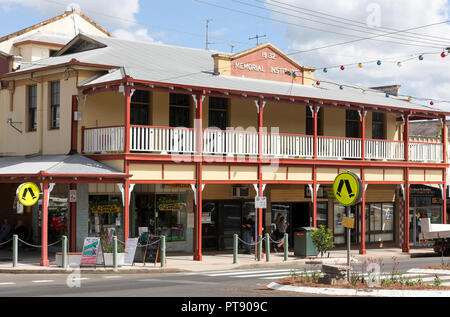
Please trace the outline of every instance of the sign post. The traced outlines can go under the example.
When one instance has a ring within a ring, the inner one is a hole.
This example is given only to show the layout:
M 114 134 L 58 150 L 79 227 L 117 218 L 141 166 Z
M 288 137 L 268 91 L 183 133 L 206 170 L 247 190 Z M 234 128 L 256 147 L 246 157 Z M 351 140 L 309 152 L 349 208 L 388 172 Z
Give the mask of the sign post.
M 267 207 L 267 197 L 263 196 L 256 196 L 255 199 L 255 254 L 256 260 L 260 261 L 260 258 L 258 258 L 258 255 L 261 250 L 258 250 L 259 246 L 259 242 L 258 227 L 258 209 L 266 209 Z
M 346 227 L 347 233 L 347 266 L 350 267 L 351 229 L 354 228 L 354 218 L 351 218 L 351 212 L 350 207 L 359 203 L 362 197 L 363 188 L 361 179 L 353 172 L 348 171 L 340 174 L 335 178 L 333 185 L 333 191 L 335 199 L 342 205 L 346 207 L 347 213 L 347 217 L 348 218 L 344 217 L 343 222 L 343 226 Z M 348 279 L 350 279 L 349 270 L 347 274 Z

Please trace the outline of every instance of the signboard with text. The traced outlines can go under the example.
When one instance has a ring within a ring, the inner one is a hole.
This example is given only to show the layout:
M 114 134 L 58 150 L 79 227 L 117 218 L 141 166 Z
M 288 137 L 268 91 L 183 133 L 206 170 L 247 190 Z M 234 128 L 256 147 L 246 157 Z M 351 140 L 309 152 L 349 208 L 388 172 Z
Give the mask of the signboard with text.
M 80 266 L 95 266 L 99 264 L 105 264 L 102 250 L 101 239 L 97 237 L 86 237 L 84 241 L 82 252 L 81 261 Z

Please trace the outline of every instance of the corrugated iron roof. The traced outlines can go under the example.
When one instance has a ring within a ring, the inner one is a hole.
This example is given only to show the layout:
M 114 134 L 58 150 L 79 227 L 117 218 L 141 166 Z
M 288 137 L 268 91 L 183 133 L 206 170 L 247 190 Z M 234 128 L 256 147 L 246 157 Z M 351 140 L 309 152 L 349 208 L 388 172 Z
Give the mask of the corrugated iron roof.
M 125 177 L 125 174 L 97 161 L 88 158 L 79 154 L 75 154 L 73 155 L 47 155 L 25 156 L 0 157 L 0 175 L 22 175 L 26 174 L 35 175 L 42 171 L 54 175 L 79 175 L 90 176 L 103 175 L 110 176 Z
M 38 64 L 32 64 L 28 67 L 23 67 L 17 74 L 32 70 L 36 70 L 45 66 L 52 66 L 67 63 L 74 59 L 84 63 L 121 66 L 127 75 L 136 80 L 158 82 L 173 85 L 179 85 L 209 89 L 219 89 L 231 91 L 268 94 L 281 96 L 330 101 L 338 101 L 342 103 L 351 103 L 392 108 L 410 109 L 425 112 L 437 112 L 450 114 L 436 108 L 413 103 L 397 97 L 386 98 L 384 93 L 355 85 L 347 84 L 345 89 L 341 90 L 334 80 L 317 78 L 324 81 L 319 87 L 309 86 L 299 84 L 221 75 L 215 74 L 212 54 L 216 53 L 207 50 L 125 40 L 101 37 L 82 34 L 78 36 L 90 38 L 95 41 L 103 43 L 106 47 L 40 60 Z M 124 78 L 122 74 L 116 70 L 97 78 L 83 82 L 83 86 L 106 83 Z

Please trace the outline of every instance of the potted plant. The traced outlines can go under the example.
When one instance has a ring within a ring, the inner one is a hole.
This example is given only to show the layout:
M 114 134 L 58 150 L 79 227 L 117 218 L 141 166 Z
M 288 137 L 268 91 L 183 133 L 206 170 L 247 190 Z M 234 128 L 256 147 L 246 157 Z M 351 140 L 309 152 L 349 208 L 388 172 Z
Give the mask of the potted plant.
M 111 239 L 102 239 L 102 246 L 105 263 L 105 266 L 113 266 L 113 253 L 114 247 L 113 240 Z M 125 250 L 123 245 L 119 242 L 117 245 L 117 262 L 118 266 L 120 266 L 124 265 L 125 254 Z

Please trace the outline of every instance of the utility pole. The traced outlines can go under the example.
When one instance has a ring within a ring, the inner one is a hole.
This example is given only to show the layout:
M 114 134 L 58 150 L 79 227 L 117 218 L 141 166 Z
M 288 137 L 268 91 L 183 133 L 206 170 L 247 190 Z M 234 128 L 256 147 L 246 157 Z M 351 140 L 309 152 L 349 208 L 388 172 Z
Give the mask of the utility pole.
M 263 38 L 267 36 L 265 35 L 257 35 L 254 37 L 249 37 L 249 41 L 250 40 L 256 39 L 257 44 L 256 42 L 257 47 L 259 44 L 259 38 Z

